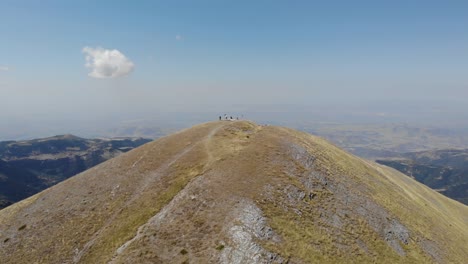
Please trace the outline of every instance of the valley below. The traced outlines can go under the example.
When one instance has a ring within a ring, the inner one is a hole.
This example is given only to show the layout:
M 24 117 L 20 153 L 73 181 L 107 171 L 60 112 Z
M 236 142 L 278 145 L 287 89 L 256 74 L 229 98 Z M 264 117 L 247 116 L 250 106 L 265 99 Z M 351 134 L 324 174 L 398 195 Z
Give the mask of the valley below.
M 152 140 L 139 138 L 87 139 L 82 138 L 71 135 L 64 135 L 46 138 L 32 140 L 18 141 L 6 141 L 0 142 L 0 209 L 26 198 L 88 169 L 107 160 L 115 157 Z

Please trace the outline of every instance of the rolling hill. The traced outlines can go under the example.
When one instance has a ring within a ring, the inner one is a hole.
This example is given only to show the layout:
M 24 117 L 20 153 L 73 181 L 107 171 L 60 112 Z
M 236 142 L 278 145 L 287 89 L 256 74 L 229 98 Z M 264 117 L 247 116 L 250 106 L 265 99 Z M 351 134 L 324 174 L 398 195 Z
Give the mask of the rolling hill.
M 0 211 L 0 255 L 3 263 L 462 263 L 468 259 L 468 207 L 444 196 L 391 168 L 354 156 L 329 143 L 324 139 L 283 127 L 261 126 L 245 121 L 233 122 L 221 121 L 202 124 L 159 139 L 107 161 L 61 183 Z

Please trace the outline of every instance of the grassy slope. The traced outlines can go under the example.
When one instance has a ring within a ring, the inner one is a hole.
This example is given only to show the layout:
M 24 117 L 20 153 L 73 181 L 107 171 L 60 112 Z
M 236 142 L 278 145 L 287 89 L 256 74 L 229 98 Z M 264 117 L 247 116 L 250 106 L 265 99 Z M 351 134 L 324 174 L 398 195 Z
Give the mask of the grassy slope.
M 307 146 L 308 151 L 317 158 L 315 167 L 330 177 L 343 176 L 361 185 L 365 185 L 371 192 L 369 197 L 387 209 L 413 232 L 415 240 L 424 238 L 433 241 L 442 248 L 444 259 L 456 263 L 462 263 L 468 256 L 466 252 L 468 241 L 468 208 L 463 205 L 441 195 L 421 184 L 394 170 L 366 160 L 361 159 L 343 151 L 320 138 L 291 130 L 287 130 L 287 134 L 294 135 L 297 141 Z M 286 254 L 294 253 L 312 261 L 318 257 L 323 261 L 338 262 L 349 262 L 348 255 L 341 255 L 339 251 L 337 252 L 331 237 L 322 229 L 306 228 L 306 233 L 302 230 L 311 224 L 303 217 L 298 222 L 285 218 L 284 214 L 273 211 L 272 217 L 273 221 L 272 226 L 283 230 L 291 239 L 289 247 L 284 248 Z M 358 238 L 362 240 L 375 241 L 375 243 L 366 245 L 374 248 L 384 254 L 373 256 L 367 256 L 356 250 L 355 258 L 356 262 L 370 262 L 374 261 L 383 262 L 407 262 L 411 260 L 421 262 L 425 262 L 429 260 L 422 252 L 417 243 L 409 243 L 407 249 L 412 250 L 407 258 L 400 258 L 393 252 L 385 250 L 385 246 L 366 225 L 364 219 L 355 219 L 355 225 L 346 226 L 344 231 L 350 233 L 345 243 Z M 310 250 L 310 240 L 317 240 L 323 245 L 328 243 L 313 254 Z M 320 256 L 327 247 L 331 254 L 327 254 Z M 309 211 L 307 217 L 316 217 L 313 212 Z M 326 203 L 326 198 L 321 201 Z
M 132 237 L 138 228 L 157 212 L 193 177 L 198 173 L 204 162 L 203 156 L 183 157 L 181 168 L 174 169 L 171 164 L 186 147 L 200 140 L 212 127 L 203 125 L 186 133 L 182 132 L 146 145 L 100 165 L 15 205 L 2 210 L 0 216 L 0 225 L 5 232 L 0 233 L 0 240 L 9 240 L 4 244 L 11 244 L 15 251 L 11 259 L 5 258 L 7 263 L 26 263 L 36 259 L 42 262 L 71 261 L 74 254 L 85 248 L 81 260 L 90 263 L 100 263 L 109 258 L 117 247 Z M 159 167 L 165 167 L 160 172 L 154 169 Z M 8 255 L 12 252 L 0 251 L 4 255 Z M 17 230 L 23 225 L 27 225 L 24 230 Z M 53 211 L 53 215 L 48 215 L 46 211 Z
M 215 255 L 222 251 L 216 249 L 222 240 L 229 245 L 229 237 L 222 228 L 230 223 L 229 213 L 239 197 L 254 201 L 268 219 L 268 223 L 281 238 L 281 242 L 258 241 L 265 249 L 296 262 L 386 262 L 391 263 L 430 262 L 431 258 L 422 249 L 423 241 L 433 241 L 439 250 L 440 261 L 460 263 L 466 258 L 468 208 L 445 197 L 393 170 L 348 154 L 320 138 L 288 129 L 275 127 L 261 127 L 245 122 L 214 122 L 197 126 L 146 145 L 105 163 L 0 212 L 0 251 L 5 263 L 32 262 L 70 262 L 74 259 L 86 263 L 105 263 L 113 257 L 118 247 L 135 236 L 137 229 L 171 202 L 180 191 L 187 188 L 198 195 L 201 202 L 195 206 L 182 198 L 176 208 L 182 210 L 155 229 L 150 229 L 156 239 L 151 243 L 146 236 L 132 244 L 118 262 L 133 261 L 144 256 L 155 261 L 165 256 L 173 261 L 215 262 L 208 255 Z M 378 204 L 388 212 L 388 218 L 397 219 L 411 231 L 411 238 L 408 244 L 402 246 L 408 254 L 404 257 L 399 256 L 370 225 L 369 216 L 356 214 L 356 208 L 348 208 L 343 202 L 343 193 Z M 287 152 L 291 145 L 301 146 L 314 158 L 313 170 L 327 179 L 328 185 L 313 190 L 315 198 L 290 201 L 288 195 L 293 189 L 306 193 L 310 190 L 304 183 L 304 177 L 310 168 L 306 168 Z M 328 216 L 340 216 L 341 225 L 330 223 Z M 194 178 L 203 180 L 201 185 L 194 186 Z M 193 237 L 193 241 L 180 238 L 184 236 Z M 206 209 L 204 201 L 212 201 Z M 173 228 L 162 231 L 162 227 Z

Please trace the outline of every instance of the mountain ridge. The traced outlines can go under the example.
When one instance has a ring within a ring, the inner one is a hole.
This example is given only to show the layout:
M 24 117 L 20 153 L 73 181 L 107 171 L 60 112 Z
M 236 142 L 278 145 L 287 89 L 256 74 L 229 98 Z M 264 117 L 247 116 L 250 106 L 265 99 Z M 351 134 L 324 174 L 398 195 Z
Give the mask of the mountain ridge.
M 464 149 L 444 149 L 442 150 L 437 150 L 418 152 L 403 153 L 396 157 L 376 160 L 379 163 L 394 168 L 407 175 L 425 184 L 435 190 L 466 205 L 468 204 L 468 150 Z
M 369 262 L 419 263 L 436 262 L 462 262 L 466 257 L 468 207 L 443 196 L 392 169 L 354 156 L 315 136 L 281 127 L 261 126 L 245 121 L 233 122 L 221 121 L 202 124 L 162 138 L 114 158 L 23 201 L 0 211 L 0 229 L 5 230 L 0 237 L 0 252 L 8 264 L 19 260 L 26 261 L 76 263 L 181 262 L 228 263 L 252 263 Z
M 0 142 L 0 209 L 45 189 L 63 180 L 102 162 L 152 140 L 140 138 L 85 139 L 69 134 L 30 140 Z

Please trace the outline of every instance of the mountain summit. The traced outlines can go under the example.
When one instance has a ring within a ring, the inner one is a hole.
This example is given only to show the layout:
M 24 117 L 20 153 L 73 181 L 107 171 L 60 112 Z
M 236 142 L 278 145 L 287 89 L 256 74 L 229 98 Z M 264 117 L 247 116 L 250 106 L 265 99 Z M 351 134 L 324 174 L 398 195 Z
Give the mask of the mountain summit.
M 281 127 L 263 126 L 244 121 L 221 121 L 202 124 L 146 144 L 101 164 L 27 199 L 0 211 L 0 255 L 3 263 L 328 263 L 432 263 L 461 263 L 468 258 L 468 207 L 443 196 L 393 169 L 354 156 L 315 136 Z

